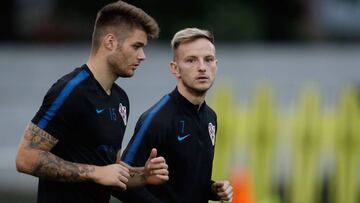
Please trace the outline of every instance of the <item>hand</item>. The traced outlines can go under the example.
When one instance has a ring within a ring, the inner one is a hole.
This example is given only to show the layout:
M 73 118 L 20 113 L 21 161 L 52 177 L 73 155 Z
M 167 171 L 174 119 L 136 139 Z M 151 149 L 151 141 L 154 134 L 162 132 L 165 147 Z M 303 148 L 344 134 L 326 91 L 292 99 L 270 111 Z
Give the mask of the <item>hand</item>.
M 107 186 L 113 186 L 122 190 L 126 190 L 127 186 L 126 185 L 130 176 L 129 174 L 129 170 L 125 167 L 119 164 L 110 164 L 112 165 L 102 166 L 97 166 L 93 174 L 93 179 L 96 183 Z
M 221 182 L 216 182 L 212 184 L 212 190 L 218 197 L 220 201 L 220 202 L 225 203 L 230 203 L 232 202 L 233 192 L 232 186 L 230 185 L 229 181 L 219 181 Z
M 145 164 L 144 169 L 144 174 L 146 182 L 146 183 L 150 184 L 157 185 L 161 184 L 169 180 L 168 171 L 168 166 L 165 161 L 166 160 L 162 157 L 156 157 L 157 155 L 157 150 L 153 147 L 150 154 L 148 159 Z

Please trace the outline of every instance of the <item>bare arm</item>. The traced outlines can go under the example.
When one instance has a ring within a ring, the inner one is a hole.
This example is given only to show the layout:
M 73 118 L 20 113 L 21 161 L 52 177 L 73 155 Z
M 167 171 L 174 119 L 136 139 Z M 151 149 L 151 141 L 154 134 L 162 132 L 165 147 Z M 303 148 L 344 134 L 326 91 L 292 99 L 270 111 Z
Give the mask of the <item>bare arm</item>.
M 128 170 L 119 164 L 115 164 L 102 167 L 91 165 L 75 163 L 63 160 L 50 152 L 51 149 L 57 144 L 58 140 L 32 123 L 26 128 L 24 135 L 21 140 L 20 143 L 16 158 L 16 167 L 19 172 L 25 173 L 42 178 L 66 182 L 71 182 L 92 181 L 104 185 L 116 186 L 125 189 L 128 176 Z

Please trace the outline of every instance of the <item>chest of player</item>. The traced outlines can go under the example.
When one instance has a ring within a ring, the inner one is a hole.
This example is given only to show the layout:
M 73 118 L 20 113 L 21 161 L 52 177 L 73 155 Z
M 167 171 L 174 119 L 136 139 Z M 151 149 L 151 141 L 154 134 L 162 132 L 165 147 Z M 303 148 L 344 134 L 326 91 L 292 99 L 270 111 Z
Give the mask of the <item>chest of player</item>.
M 85 134 L 82 135 L 87 137 L 85 138 L 95 144 L 99 146 L 121 145 L 121 144 L 127 123 L 128 111 L 128 101 L 119 97 L 111 98 L 93 98 L 91 97 L 86 99 L 84 106 L 85 111 L 84 111 L 80 122 L 80 127 Z
M 214 153 L 215 137 L 215 119 L 207 114 L 206 113 L 178 112 L 177 117 L 172 122 L 172 126 L 170 132 L 167 137 L 167 142 L 170 143 L 169 154 L 168 156 L 171 156 L 171 159 L 176 160 L 182 163 L 186 163 L 193 166 L 194 162 L 199 163 L 207 164 L 212 162 Z

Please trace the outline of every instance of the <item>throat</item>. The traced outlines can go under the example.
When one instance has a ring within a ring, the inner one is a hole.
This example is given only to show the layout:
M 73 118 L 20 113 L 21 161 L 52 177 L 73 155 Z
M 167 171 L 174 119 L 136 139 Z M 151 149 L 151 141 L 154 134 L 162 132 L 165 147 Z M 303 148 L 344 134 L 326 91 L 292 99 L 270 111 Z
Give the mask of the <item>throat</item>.
M 178 90 L 180 94 L 184 97 L 190 102 L 195 105 L 197 105 L 200 107 L 198 108 L 199 110 L 202 104 L 203 104 L 205 100 L 206 92 L 200 92 L 193 90 L 189 88 L 181 88 L 181 86 L 178 86 Z

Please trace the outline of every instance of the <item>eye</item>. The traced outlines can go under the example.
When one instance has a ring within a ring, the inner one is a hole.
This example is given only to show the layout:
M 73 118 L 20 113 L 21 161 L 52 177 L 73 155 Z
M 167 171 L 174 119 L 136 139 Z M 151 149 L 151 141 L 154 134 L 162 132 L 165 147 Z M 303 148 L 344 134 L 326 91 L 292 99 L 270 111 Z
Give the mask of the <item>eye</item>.
M 204 59 L 206 60 L 205 61 L 210 63 L 215 61 L 215 58 L 213 57 L 208 57 Z
M 140 49 L 140 48 L 144 47 L 144 44 L 140 43 L 136 43 L 132 45 L 133 49 L 136 50 Z
M 188 63 L 192 63 L 196 62 L 196 59 L 191 57 L 192 58 L 187 58 L 185 61 Z
M 136 50 L 140 48 L 142 46 L 138 45 L 133 45 L 132 47 Z

